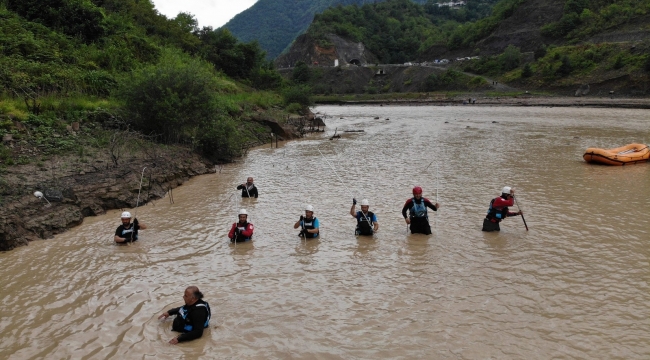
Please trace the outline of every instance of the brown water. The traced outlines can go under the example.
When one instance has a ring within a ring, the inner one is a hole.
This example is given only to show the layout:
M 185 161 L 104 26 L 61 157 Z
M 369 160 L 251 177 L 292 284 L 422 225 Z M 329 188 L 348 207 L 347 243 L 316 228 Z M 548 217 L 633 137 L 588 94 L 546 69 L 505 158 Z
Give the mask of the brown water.
M 327 115 L 328 132 L 285 144 L 281 149 L 260 148 L 252 151 L 239 163 L 225 167 L 221 173 L 199 177 L 174 191 L 174 205 L 165 199 L 136 210 L 139 218 L 150 226 L 133 246 L 112 246 L 112 235 L 119 222 L 119 211 L 84 220 L 84 225 L 51 239 L 1 254 L 0 357 L 11 359 L 48 358 L 129 358 L 374 359 L 378 358 L 483 359 L 650 359 L 649 222 L 650 164 L 621 167 L 590 166 L 580 158 L 587 147 L 616 147 L 632 142 L 649 143 L 648 111 L 618 109 L 482 107 L 324 107 L 315 109 Z M 156 320 L 165 309 L 181 305 L 185 286 L 198 285 L 214 310 L 210 328 L 200 340 L 176 346 L 169 345 L 171 321 Z M 425 196 L 435 200 L 437 177 L 441 210 L 431 216 L 433 235 L 408 235 L 400 211 L 414 184 L 424 186 Z M 504 185 L 515 186 L 530 229 L 529 233 L 519 217 L 504 220 L 500 234 L 479 231 L 489 202 Z M 356 238 L 349 211 L 352 196 L 369 199 L 382 227 L 374 238 Z M 247 208 L 256 227 L 253 243 L 231 245 L 225 237 L 239 207 Z M 306 202 L 312 204 L 321 222 L 322 238 L 302 243 L 293 226 Z M 253 175 L 262 195 L 258 200 L 240 200 L 234 187 Z M 365 129 L 364 133 L 343 133 L 341 140 L 327 140 L 335 129 Z M 319 149 L 337 171 L 337 176 L 319 153 Z

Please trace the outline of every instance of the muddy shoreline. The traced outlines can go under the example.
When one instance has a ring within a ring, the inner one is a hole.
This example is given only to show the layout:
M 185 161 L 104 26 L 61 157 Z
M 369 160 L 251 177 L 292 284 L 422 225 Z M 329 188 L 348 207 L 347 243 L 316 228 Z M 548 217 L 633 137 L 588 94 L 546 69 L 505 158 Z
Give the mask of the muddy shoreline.
M 155 155 L 140 153 L 124 159 L 116 166 L 108 159 L 99 157 L 81 165 L 75 156 L 59 157 L 41 167 L 30 165 L 12 166 L 4 175 L 4 180 L 13 185 L 18 195 L 5 197 L 0 208 L 0 252 L 27 245 L 31 241 L 39 239 L 48 239 L 82 223 L 85 217 L 103 214 L 108 210 L 134 208 L 138 202 L 138 192 L 140 192 L 139 205 L 143 205 L 151 201 L 165 197 L 168 192 L 182 184 L 194 176 L 215 172 L 214 165 L 185 148 L 179 147 L 160 148 Z M 33 191 L 41 191 L 47 200 L 37 198 L 33 195 Z
M 370 105 L 374 106 L 393 105 L 418 106 L 454 106 L 458 105 L 463 106 L 522 106 L 526 107 L 530 106 L 545 107 L 582 107 L 615 108 L 650 109 L 650 98 L 612 97 L 563 97 L 541 96 L 526 95 L 513 97 L 488 97 L 467 95 L 467 97 L 439 98 L 409 99 L 373 100 L 346 100 L 316 101 L 320 105 Z

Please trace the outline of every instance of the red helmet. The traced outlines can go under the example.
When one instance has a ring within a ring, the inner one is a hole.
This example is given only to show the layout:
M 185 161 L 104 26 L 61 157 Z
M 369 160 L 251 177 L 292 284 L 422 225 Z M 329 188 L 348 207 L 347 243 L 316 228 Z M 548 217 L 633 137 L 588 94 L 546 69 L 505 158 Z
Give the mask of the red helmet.
M 422 188 L 419 186 L 415 186 L 413 189 L 413 195 L 422 194 Z

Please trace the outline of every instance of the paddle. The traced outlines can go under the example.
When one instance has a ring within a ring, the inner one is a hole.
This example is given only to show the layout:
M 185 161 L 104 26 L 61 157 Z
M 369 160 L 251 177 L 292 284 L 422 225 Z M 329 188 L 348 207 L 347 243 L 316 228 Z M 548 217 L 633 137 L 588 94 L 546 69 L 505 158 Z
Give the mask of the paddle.
M 513 198 L 522 218 L 524 224 L 527 231 L 529 230 L 524 217 L 523 213 L 521 211 L 516 198 L 513 193 Z

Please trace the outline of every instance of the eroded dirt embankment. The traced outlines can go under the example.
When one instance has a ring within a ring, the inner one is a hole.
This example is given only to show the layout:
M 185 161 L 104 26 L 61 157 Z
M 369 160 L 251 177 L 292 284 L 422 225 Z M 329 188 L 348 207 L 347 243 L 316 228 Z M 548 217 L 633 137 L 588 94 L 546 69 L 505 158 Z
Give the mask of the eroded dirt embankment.
M 140 195 L 140 205 L 152 200 L 162 198 L 169 190 L 181 185 L 191 177 L 215 171 L 214 166 L 187 149 L 174 147 L 160 147 L 154 152 L 142 152 L 119 161 L 116 167 L 109 159 L 95 158 L 84 163 L 79 162 L 78 156 L 58 157 L 39 165 L 23 165 L 10 167 L 4 175 L 4 181 L 14 187 L 12 193 L 17 195 L 4 197 L 0 210 L 0 251 L 10 250 L 19 246 L 27 245 L 29 241 L 49 238 L 83 222 L 84 217 L 103 214 L 106 210 L 135 207 L 142 178 L 142 187 Z M 33 191 L 42 191 L 52 205 L 34 196 Z

